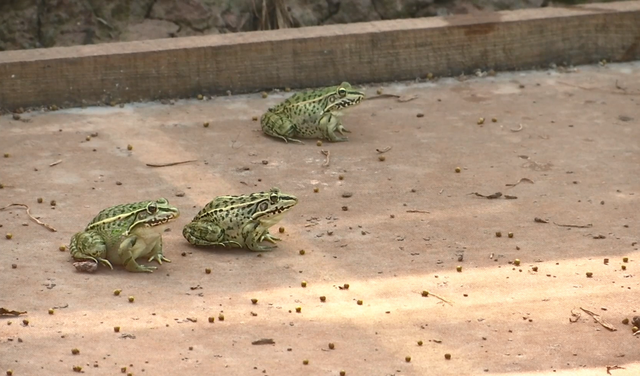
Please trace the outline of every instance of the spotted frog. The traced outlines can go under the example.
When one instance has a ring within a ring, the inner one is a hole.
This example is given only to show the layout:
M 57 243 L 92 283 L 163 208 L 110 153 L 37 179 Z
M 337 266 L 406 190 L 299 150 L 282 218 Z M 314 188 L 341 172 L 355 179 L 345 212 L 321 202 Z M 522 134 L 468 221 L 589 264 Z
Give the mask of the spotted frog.
M 264 240 L 273 243 L 280 239 L 270 234 L 269 228 L 279 222 L 287 211 L 297 204 L 298 200 L 295 196 L 283 193 L 277 188 L 272 188 L 271 190 L 243 195 L 218 196 L 206 205 L 183 230 L 183 235 L 190 244 L 201 246 L 245 247 L 253 251 L 269 251 L 277 246 L 260 245 Z
M 269 109 L 261 118 L 262 131 L 266 134 L 287 141 L 303 143 L 296 138 L 317 138 L 335 142 L 349 140 L 344 136 L 344 132 L 349 132 L 342 124 L 336 113 L 341 109 L 359 104 L 364 99 L 364 93 L 355 89 L 346 81 L 339 85 L 325 88 L 303 91 L 295 94 L 281 103 Z
M 70 247 L 71 256 L 75 259 L 81 261 L 92 261 L 103 264 L 113 269 L 112 264 L 123 265 L 129 272 L 152 272 L 157 267 L 140 265 L 135 260 L 140 257 L 149 257 L 148 262 L 155 260 L 161 265 L 163 261 L 170 262 L 163 254 L 162 243 L 162 234 L 166 224 L 179 217 L 180 213 L 177 208 L 170 205 L 167 199 L 161 198 L 154 201 L 144 201 L 114 206 L 103 210 L 89 223 L 83 231 L 77 233 L 71 238 Z

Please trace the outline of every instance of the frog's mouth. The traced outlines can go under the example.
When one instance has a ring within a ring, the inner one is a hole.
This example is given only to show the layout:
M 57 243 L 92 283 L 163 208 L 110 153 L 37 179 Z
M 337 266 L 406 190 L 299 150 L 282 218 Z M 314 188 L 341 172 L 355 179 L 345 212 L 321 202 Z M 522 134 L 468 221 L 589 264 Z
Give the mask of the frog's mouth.
M 342 99 L 340 102 L 336 103 L 336 109 L 340 109 L 352 106 L 359 104 L 362 100 L 363 99 L 362 95 L 352 99 L 350 98 Z
M 165 224 L 179 217 L 179 212 L 177 213 L 168 213 L 165 215 L 156 217 L 149 221 L 145 222 L 145 226 L 148 227 L 154 227 Z

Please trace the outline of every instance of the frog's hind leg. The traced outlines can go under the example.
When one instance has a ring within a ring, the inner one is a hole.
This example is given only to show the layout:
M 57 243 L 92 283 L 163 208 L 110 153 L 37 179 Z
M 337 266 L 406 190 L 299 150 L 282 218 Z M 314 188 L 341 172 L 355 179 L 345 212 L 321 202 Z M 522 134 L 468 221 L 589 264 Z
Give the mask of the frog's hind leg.
M 241 247 L 241 245 L 234 241 L 224 241 L 225 233 L 223 229 L 216 225 L 211 223 L 192 222 L 186 225 L 183 229 L 183 236 L 190 244 L 200 246 L 221 246 L 225 247 L 229 246 L 236 247 Z
M 72 257 L 77 260 L 91 260 L 97 263 L 101 263 L 113 270 L 112 264 L 106 259 L 107 253 L 107 248 L 104 239 L 97 233 L 93 231 L 83 231 L 75 234 L 71 239 L 69 248 Z
M 290 141 L 292 142 L 303 143 L 302 141 L 292 138 L 298 134 L 298 128 L 294 122 L 283 116 L 270 112 L 266 112 L 261 118 L 261 126 L 264 133 L 270 136 L 282 139 L 287 143 Z

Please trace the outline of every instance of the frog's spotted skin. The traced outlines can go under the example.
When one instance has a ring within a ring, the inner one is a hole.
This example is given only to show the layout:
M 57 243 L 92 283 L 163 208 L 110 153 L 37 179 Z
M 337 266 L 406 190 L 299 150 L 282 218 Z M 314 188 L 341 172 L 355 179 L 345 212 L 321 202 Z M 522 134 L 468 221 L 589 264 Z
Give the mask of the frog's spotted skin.
M 310 90 L 297 93 L 279 104 L 269 109 L 261 118 L 261 124 L 263 132 L 268 135 L 279 138 L 285 141 L 302 142 L 295 137 L 304 138 L 317 138 L 335 142 L 348 140 L 342 132 L 349 132 L 342 124 L 337 116 L 336 112 L 343 108 L 354 106 L 360 103 L 364 97 L 364 93 L 355 89 L 346 81 L 337 86 Z
M 97 263 L 100 262 L 113 269 L 112 264 L 124 265 L 127 270 L 133 272 L 152 272 L 156 267 L 140 265 L 135 262 L 138 257 L 149 257 L 148 261 L 156 260 L 161 265 L 163 261 L 170 262 L 163 254 L 162 245 L 162 233 L 166 224 L 180 216 L 179 210 L 169 204 L 168 200 L 161 198 L 155 201 L 145 201 L 114 206 L 103 210 L 90 222 L 84 230 L 75 234 L 71 239 L 70 248 L 71 255 L 75 260 L 84 261 L 91 260 Z
M 280 221 L 287 211 L 297 204 L 298 200 L 295 196 L 283 193 L 277 188 L 273 188 L 269 191 L 253 193 L 248 195 L 218 196 L 206 205 L 183 230 L 183 235 L 190 244 L 202 246 L 216 246 L 245 247 L 253 251 L 270 251 L 276 246 L 267 246 L 259 243 L 266 241 L 273 243 L 280 239 L 270 234 L 268 229 Z

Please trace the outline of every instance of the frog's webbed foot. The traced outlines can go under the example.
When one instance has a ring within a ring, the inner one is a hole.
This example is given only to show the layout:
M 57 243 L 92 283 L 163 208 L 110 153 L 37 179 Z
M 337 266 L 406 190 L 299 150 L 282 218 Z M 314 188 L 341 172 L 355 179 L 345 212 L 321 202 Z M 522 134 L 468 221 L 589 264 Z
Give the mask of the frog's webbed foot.
M 136 262 L 136 256 L 140 256 L 146 247 L 147 246 L 144 240 L 140 239 L 140 242 L 136 235 L 127 237 L 121 244 L 118 250 L 118 254 L 124 265 L 126 270 L 133 272 L 152 272 L 158 267 L 141 265 Z
M 162 264 L 162 262 L 166 262 L 171 263 L 171 260 L 167 258 L 162 254 L 157 254 L 148 259 L 148 262 L 153 262 L 151 261 L 156 260 L 161 266 Z
M 342 135 L 344 135 L 345 131 L 347 133 L 351 133 L 351 131 L 347 130 L 342 124 L 338 124 L 337 128 L 336 126 L 336 131 Z
M 255 252 L 262 252 L 271 251 L 278 247 L 276 246 L 272 246 L 262 245 L 257 242 L 252 242 L 254 243 L 248 243 L 247 246 L 248 249 Z

